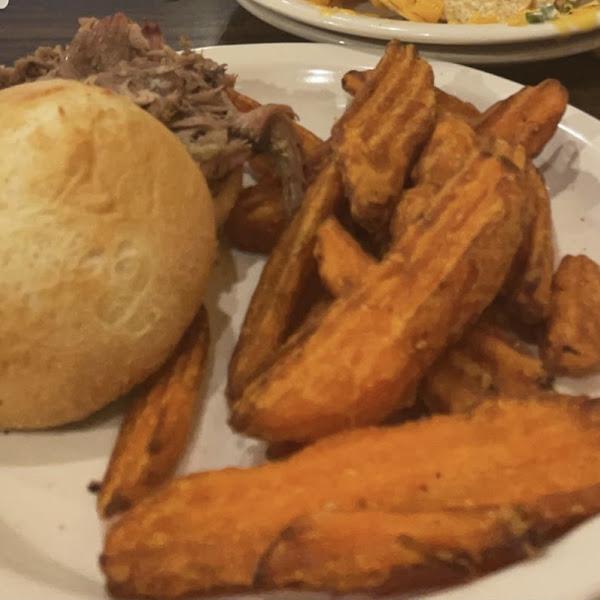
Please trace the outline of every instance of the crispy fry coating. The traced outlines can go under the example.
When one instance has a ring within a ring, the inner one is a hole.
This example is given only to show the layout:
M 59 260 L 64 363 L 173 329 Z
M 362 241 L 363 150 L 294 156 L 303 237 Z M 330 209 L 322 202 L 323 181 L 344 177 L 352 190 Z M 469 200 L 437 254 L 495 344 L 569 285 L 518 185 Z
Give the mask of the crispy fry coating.
M 338 512 L 330 510 L 299 517 L 281 532 L 262 558 L 254 579 L 255 587 L 324 590 L 346 593 L 364 592 L 391 593 L 413 592 L 420 588 L 431 588 L 469 580 L 518 560 L 529 558 L 538 546 L 589 516 L 600 512 L 600 485 L 579 491 L 543 497 L 523 508 L 512 505 L 397 513 L 368 511 Z
M 523 197 L 518 182 L 518 173 L 508 162 L 482 154 L 474 154 L 472 160 L 441 190 L 426 217 L 412 228 L 380 263 L 371 267 L 363 279 L 362 285 L 352 293 L 336 300 L 316 331 L 301 342 L 280 352 L 277 360 L 248 385 L 233 408 L 231 423 L 236 429 L 270 441 L 308 441 L 343 429 L 381 422 L 394 411 L 403 407 L 400 402 L 447 345 L 460 337 L 467 326 L 474 322 L 499 291 L 522 235 L 520 223 Z
M 213 184 L 211 192 L 213 197 L 213 202 L 215 209 L 215 220 L 217 227 L 221 227 L 227 219 L 230 212 L 235 205 L 238 199 L 242 189 L 243 177 L 243 167 L 238 167 L 232 171 L 217 184 Z
M 481 112 L 471 103 L 457 97 L 436 87 L 435 91 L 436 95 L 436 110 L 438 119 L 448 116 L 460 118 L 472 125 L 480 118 Z
M 437 190 L 428 184 L 422 184 L 405 190 L 402 194 L 400 200 L 395 209 L 390 224 L 390 238 L 397 243 L 406 232 L 411 225 L 422 220 L 427 212 L 431 207 L 432 202 Z
M 421 383 L 420 395 L 431 412 L 450 413 L 467 412 L 485 400 L 498 397 L 535 395 L 549 389 L 551 378 L 544 368 L 540 359 L 514 334 L 498 326 L 482 320 L 469 331 L 465 335 L 458 343 L 448 349 L 428 372 Z
M 264 556 L 257 570 L 255 581 L 257 587 L 282 589 L 287 587 L 348 593 L 372 591 L 402 593 L 461 582 L 513 561 L 526 558 L 531 554 L 527 523 L 522 512 L 513 507 L 495 508 L 476 508 L 470 509 L 398 513 L 365 511 L 349 512 L 328 511 L 300 517 L 283 530 Z
M 550 203 L 543 179 L 533 164 L 526 159 L 524 147 L 484 135 L 477 136 L 472 128 L 462 119 L 453 116 L 440 118 L 412 173 L 415 187 L 404 191 L 393 215 L 390 227 L 392 238 L 401 235 L 415 218 L 420 218 L 431 201 L 432 192 L 438 189 L 458 171 L 476 147 L 490 147 L 524 170 L 523 191 L 526 196 L 526 213 L 523 217 L 524 239 L 515 259 L 503 293 L 508 307 L 524 323 L 538 323 L 547 318 L 550 308 L 550 291 L 554 260 L 554 251 L 552 239 Z
M 534 508 L 542 497 L 579 491 L 600 483 L 600 401 L 561 397 L 553 400 L 504 400 L 483 404 L 470 415 L 437 416 L 397 427 L 360 429 L 325 438 L 285 460 L 249 469 L 233 469 L 195 474 L 171 482 L 125 514 L 108 532 L 101 561 L 111 592 L 120 597 L 174 598 L 195 593 L 214 594 L 230 591 L 252 591 L 259 565 L 273 543 L 296 518 L 325 510 L 354 511 L 411 512 L 512 504 Z M 547 531 L 559 531 L 568 525 L 567 508 L 582 507 L 581 502 L 568 503 L 563 511 L 559 502 L 545 509 Z M 595 508 L 582 510 L 581 519 L 597 511 L 597 490 Z
M 462 168 L 468 157 L 477 147 L 477 139 L 473 128 L 462 119 L 452 116 L 447 116 L 437 120 L 431 136 L 413 169 L 412 178 L 417 185 L 428 185 L 437 191 Z
M 413 46 L 403 46 L 400 42 L 392 41 L 387 47 L 383 57 L 342 117 L 337 121 L 332 130 L 333 148 L 342 172 L 344 183 L 354 219 L 369 231 L 374 231 L 386 226 L 391 213 L 393 199 L 401 190 L 414 160 L 431 133 L 435 117 L 435 97 L 433 85 L 433 73 L 428 63 L 421 59 Z M 378 126 L 384 116 L 386 127 Z
M 136 390 L 130 408 L 124 419 L 102 483 L 97 502 L 98 513 L 106 518 L 128 509 L 161 485 L 171 477 L 185 448 L 193 422 L 193 416 L 206 366 L 209 343 L 209 328 L 206 310 L 203 306 L 170 359 L 147 383 Z
M 344 295 L 353 290 L 357 287 L 369 268 L 376 263 L 375 259 L 366 253 L 352 236 L 342 227 L 337 219 L 330 217 L 319 227 L 314 251 L 318 266 L 319 274 L 323 283 L 330 293 L 336 297 Z
M 252 252 L 268 254 L 277 243 L 288 223 L 287 216 L 283 206 L 281 182 L 276 178 L 270 176 L 259 180 L 256 185 L 244 189 L 233 207 L 225 224 L 225 231 L 233 246 L 239 249 Z
M 554 247 L 552 235 L 552 222 L 550 200 L 543 178 L 534 165 L 529 161 L 525 171 L 524 187 L 527 198 L 527 204 L 531 209 L 530 224 L 526 229 L 524 242 L 519 250 L 503 291 L 507 306 L 516 317 L 524 323 L 535 324 L 547 319 L 551 310 L 551 291 L 554 268 Z
M 494 104 L 484 112 L 476 126 L 477 133 L 483 133 L 504 139 L 513 144 L 520 144 L 526 148 L 528 156 L 533 157 L 537 156 L 554 134 L 565 111 L 568 103 L 568 92 L 557 80 L 547 79 L 536 86 L 523 88 L 518 92 L 509 97 Z
M 551 312 L 540 348 L 545 365 L 552 373 L 574 376 L 593 374 L 600 372 L 600 266 L 586 255 L 567 255 L 562 260 L 553 279 Z
M 297 303 L 316 268 L 316 262 L 313 255 L 316 233 L 323 220 L 332 214 L 344 195 L 338 168 L 330 162 L 308 189 L 300 209 L 289 226 L 281 236 L 271 253 L 252 297 L 229 367 L 227 394 L 232 401 L 239 397 L 252 377 L 276 354 L 281 344 L 285 341 Z
M 471 103 L 436 87 L 435 89 L 436 107 L 436 111 L 438 118 L 448 116 L 452 116 L 461 118 L 472 125 L 481 116 L 481 112 Z M 354 97 L 371 76 L 372 70 L 350 70 L 343 75 L 342 80 L 342 89 Z
M 341 81 L 342 89 L 352 96 L 355 96 L 358 92 L 369 79 L 373 72 L 372 68 L 367 70 L 351 70 L 346 72 L 343 76 Z

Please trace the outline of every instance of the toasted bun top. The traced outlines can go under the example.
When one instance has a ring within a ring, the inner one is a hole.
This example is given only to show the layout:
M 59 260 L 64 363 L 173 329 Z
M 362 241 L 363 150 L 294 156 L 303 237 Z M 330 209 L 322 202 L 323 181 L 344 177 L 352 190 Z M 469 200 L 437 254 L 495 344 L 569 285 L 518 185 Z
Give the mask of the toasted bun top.
M 61 424 L 85 417 L 143 380 L 167 358 L 200 305 L 215 252 L 215 232 L 212 200 L 203 176 L 181 143 L 164 126 L 133 103 L 107 90 L 62 79 L 20 85 L 0 91 L 0 276 L 2 293 L 0 312 L 0 428 L 37 428 Z

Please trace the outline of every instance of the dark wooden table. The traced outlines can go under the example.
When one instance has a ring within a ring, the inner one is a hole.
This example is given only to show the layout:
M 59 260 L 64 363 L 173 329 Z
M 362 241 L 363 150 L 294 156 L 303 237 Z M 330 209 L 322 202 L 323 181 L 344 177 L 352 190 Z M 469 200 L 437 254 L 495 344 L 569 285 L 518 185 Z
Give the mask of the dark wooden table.
M 9 63 L 43 44 L 63 44 L 69 41 L 76 29 L 78 16 L 102 16 L 120 10 L 137 20 L 150 19 L 160 23 L 170 45 L 176 45 L 182 36 L 187 36 L 195 46 L 268 42 L 303 41 L 267 25 L 250 15 L 233 0 L 10 0 L 8 7 L 0 12 L 0 63 Z M 559 79 L 569 90 L 572 104 L 600 119 L 600 54 L 592 52 L 576 56 L 525 64 L 488 66 L 478 68 L 524 84 L 534 84 L 545 78 L 552 77 Z

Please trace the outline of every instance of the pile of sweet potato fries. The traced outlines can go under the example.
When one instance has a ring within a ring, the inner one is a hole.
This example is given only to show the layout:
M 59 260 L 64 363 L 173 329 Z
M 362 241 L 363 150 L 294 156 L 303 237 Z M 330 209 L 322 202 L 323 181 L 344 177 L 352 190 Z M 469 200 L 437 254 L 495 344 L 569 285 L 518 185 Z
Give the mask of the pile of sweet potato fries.
M 290 222 L 281 205 L 281 187 L 267 156 L 256 157 L 250 166 L 257 182 L 242 192 L 225 228 L 235 246 L 270 254 L 249 306 L 230 366 L 228 384 L 232 428 L 289 451 L 284 457 L 250 469 L 231 468 L 170 479 L 185 443 L 208 344 L 206 317 L 202 311 L 168 365 L 138 396 L 125 421 L 100 492 L 98 509 L 103 517 L 120 515 L 109 527 L 100 562 L 112 594 L 119 597 L 161 598 L 288 589 L 375 593 L 406 592 L 460 583 L 530 556 L 570 528 L 600 511 L 600 401 L 583 396 L 565 396 L 552 389 L 555 375 L 584 375 L 600 372 L 600 321 L 589 316 L 600 312 L 600 267 L 586 256 L 565 256 L 555 273 L 550 200 L 542 176 L 532 162 L 553 135 L 567 106 L 567 91 L 554 79 L 526 88 L 483 111 L 435 87 L 432 69 L 412 47 L 392 42 L 372 72 L 348 72 L 341 83 L 353 99 L 325 142 L 296 125 L 306 160 L 307 187 L 303 203 Z M 242 109 L 256 103 L 234 91 L 231 99 Z

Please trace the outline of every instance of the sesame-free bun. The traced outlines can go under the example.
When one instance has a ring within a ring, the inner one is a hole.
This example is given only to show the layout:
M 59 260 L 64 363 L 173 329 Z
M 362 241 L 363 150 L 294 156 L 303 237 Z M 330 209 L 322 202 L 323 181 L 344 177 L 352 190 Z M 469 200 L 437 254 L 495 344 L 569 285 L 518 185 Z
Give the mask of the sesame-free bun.
M 199 308 L 215 252 L 215 231 L 212 201 L 203 176 L 179 140 L 160 123 L 130 101 L 101 88 L 61 79 L 19 85 L 0 92 L 0 428 L 43 428 L 83 419 L 147 377 L 167 358 Z

